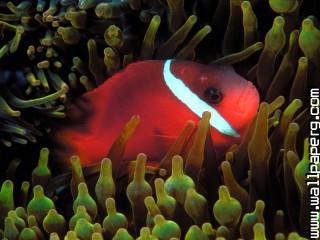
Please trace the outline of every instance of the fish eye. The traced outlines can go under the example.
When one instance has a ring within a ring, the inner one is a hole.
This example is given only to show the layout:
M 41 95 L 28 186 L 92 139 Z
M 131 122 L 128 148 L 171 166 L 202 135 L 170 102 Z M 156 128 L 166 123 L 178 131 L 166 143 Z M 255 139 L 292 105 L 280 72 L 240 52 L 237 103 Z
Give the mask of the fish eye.
M 221 91 L 213 87 L 210 87 L 206 89 L 204 93 L 204 96 L 207 101 L 212 104 L 217 104 L 221 102 L 223 97 L 223 96 L 221 92 Z

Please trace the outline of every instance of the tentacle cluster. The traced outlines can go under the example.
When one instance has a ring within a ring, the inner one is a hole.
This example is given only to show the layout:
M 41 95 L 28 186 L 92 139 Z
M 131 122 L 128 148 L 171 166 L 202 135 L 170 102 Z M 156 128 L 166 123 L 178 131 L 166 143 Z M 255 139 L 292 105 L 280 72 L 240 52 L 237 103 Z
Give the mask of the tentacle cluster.
M 147 156 L 141 152 L 133 163 L 121 166 L 128 169 L 126 174 L 119 175 L 108 157 L 103 159 L 99 165 L 82 169 L 79 157 L 75 156 L 71 157 L 71 172 L 53 177 L 48 165 L 49 151 L 46 147 L 41 150 L 38 165 L 32 172 L 31 182 L 22 182 L 21 189 L 14 189 L 14 177 L 17 166 L 11 166 L 11 170 L 7 172 L 7 179 L 2 184 L 0 199 L 1 235 L 8 239 L 63 239 L 135 239 L 192 239 L 197 236 L 201 239 L 236 239 L 240 237 L 244 239 L 303 239 L 309 229 L 306 224 L 307 192 L 305 174 L 308 168 L 308 138 L 304 140 L 304 154 L 300 157 L 296 147 L 298 133 L 303 126 L 297 123 L 296 113 L 301 106 L 301 101 L 295 99 L 282 113 L 279 109 L 285 100 L 281 97 L 270 103 L 262 102 L 258 114 L 250 129 L 245 142 L 239 146 L 233 146 L 222 159 L 207 151 L 206 145 L 211 145 L 208 141 L 208 122 L 211 114 L 204 113 L 193 136 L 186 137 L 186 131 L 191 127 L 195 128 L 195 123 L 188 122 L 175 143 L 163 160 L 158 169 L 147 165 Z M 121 158 L 127 142 L 116 141 L 119 151 L 113 150 L 107 155 Z M 183 137 L 194 138 L 192 146 L 182 148 L 178 145 Z M 120 135 L 129 130 L 130 121 Z M 29 192 L 32 186 L 33 194 Z
M 139 121 L 139 117 L 134 116 L 121 133 L 124 138 L 117 139 L 106 159 L 101 160 L 101 165 L 83 169 L 77 156 L 71 158 L 72 172 L 51 179 L 53 174 L 48 166 L 49 149 L 41 149 L 39 163 L 28 180 L 21 183 L 14 179 L 19 160 L 10 161 L 0 193 L 0 236 L 5 239 L 134 239 L 180 239 L 234 239 L 301 239 L 308 234 L 306 214 L 308 207 L 305 173 L 308 169 L 308 113 L 307 92 L 309 88 L 319 85 L 320 72 L 320 33 L 317 19 L 313 16 L 304 15 L 305 2 L 298 0 L 285 1 L 279 0 L 221 1 L 152 1 L 130 0 L 105 2 L 100 0 L 73 0 L 27 1 L 0 2 L 0 85 L 0 141 L 6 146 L 11 146 L 13 142 L 24 144 L 37 141 L 38 136 L 50 131 L 50 119 L 65 117 L 64 108 L 74 97 L 98 86 L 110 76 L 133 61 L 147 59 L 182 58 L 210 64 L 232 64 L 238 72 L 254 83 L 260 91 L 262 102 L 258 113 L 241 144 L 231 146 L 224 156 L 215 156 L 213 147 L 208 138 L 208 113 L 204 114 L 194 135 L 195 123 L 189 121 L 174 144 L 164 156 L 158 169 L 146 165 L 146 155 L 140 154 L 134 163 L 120 165 L 124 148 Z M 261 8 L 272 16 L 268 21 L 261 12 Z M 128 169 L 124 177 L 119 173 L 122 168 Z M 70 180 L 70 186 L 65 188 L 65 180 Z M 191 137 L 194 141 L 191 146 L 187 144 Z
M 190 15 L 188 20 L 184 11 L 184 0 L 178 3 L 174 1 L 162 2 L 152 1 L 148 2 L 127 1 L 23 1 L 3 2 L 0 7 L 0 23 L 2 36 L 0 54 L 0 61 L 3 66 L 1 72 L 0 119 L 2 127 L 0 131 L 0 141 L 7 146 L 11 146 L 13 141 L 22 144 L 36 141 L 38 135 L 45 132 L 48 126 L 41 124 L 52 118 L 65 118 L 64 107 L 73 97 L 96 87 L 114 73 L 133 61 L 146 59 L 171 57 L 188 58 L 194 57 L 194 49 L 211 30 L 211 26 L 205 26 L 194 34 L 190 32 L 197 19 L 196 15 Z M 161 21 L 166 15 L 168 20 L 161 24 L 166 25 L 168 29 L 165 39 L 156 37 Z M 190 36 L 194 36 L 185 43 Z M 23 119 L 27 124 L 22 123 Z
M 232 64 L 246 77 L 255 82 L 264 98 L 270 102 L 290 88 L 288 99 L 304 98 L 308 87 L 317 86 L 319 77 L 319 42 L 320 34 L 315 16 L 301 16 L 300 9 L 305 6 L 301 0 L 283 1 L 269 1 L 269 5 L 261 1 L 243 1 L 233 0 L 229 3 L 222 1 L 211 3 L 207 1 L 196 1 L 192 4 L 182 1 L 151 1 L 131 0 L 106 2 L 101 0 L 81 1 L 26 1 L 3 2 L 0 6 L 0 22 L 2 37 L 0 43 L 1 83 L 0 108 L 0 140 L 6 146 L 11 146 L 13 142 L 24 144 L 37 141 L 38 136 L 49 131 L 51 119 L 65 117 L 65 105 L 74 97 L 97 86 L 114 73 L 133 61 L 147 59 L 182 58 L 217 64 Z M 273 25 L 258 15 L 263 7 L 274 18 Z

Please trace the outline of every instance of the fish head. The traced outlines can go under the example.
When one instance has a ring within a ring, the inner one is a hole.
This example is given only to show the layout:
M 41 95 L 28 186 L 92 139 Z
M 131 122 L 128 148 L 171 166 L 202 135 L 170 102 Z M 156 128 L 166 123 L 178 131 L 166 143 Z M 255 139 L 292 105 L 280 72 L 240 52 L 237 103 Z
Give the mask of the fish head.
M 200 64 L 192 62 L 175 60 L 171 62 L 170 71 L 168 68 L 169 65 L 167 61 L 167 70 L 165 63 L 164 72 L 164 78 L 169 82 L 171 77 L 176 79 L 175 83 L 181 80 L 180 85 L 171 84 L 171 90 L 189 109 L 200 117 L 203 111 L 207 111 L 211 113 L 210 124 L 212 128 L 212 133 L 213 141 L 217 147 L 224 146 L 239 142 L 245 133 L 247 128 L 256 115 L 259 105 L 259 93 L 253 84 L 235 72 L 233 66 L 208 65 Z M 185 96 L 178 96 L 179 94 Z

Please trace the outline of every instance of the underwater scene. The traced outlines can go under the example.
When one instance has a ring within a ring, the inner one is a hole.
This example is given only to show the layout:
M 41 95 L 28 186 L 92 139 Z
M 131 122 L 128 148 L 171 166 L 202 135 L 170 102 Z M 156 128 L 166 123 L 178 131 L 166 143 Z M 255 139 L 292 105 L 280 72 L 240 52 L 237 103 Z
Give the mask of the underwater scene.
M 237 240 L 286 240 L 319 239 L 320 151 L 319 93 L 320 79 L 320 0 L 36 0 L 0 1 L 0 239 L 11 240 L 103 240 L 178 240 Z

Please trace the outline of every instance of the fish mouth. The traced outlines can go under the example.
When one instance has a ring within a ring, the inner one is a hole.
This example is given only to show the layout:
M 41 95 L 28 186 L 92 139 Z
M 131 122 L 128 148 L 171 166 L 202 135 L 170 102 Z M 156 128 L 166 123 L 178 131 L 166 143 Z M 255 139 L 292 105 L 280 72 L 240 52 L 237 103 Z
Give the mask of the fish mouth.
M 252 107 L 250 106 L 256 105 L 259 100 L 259 94 L 257 90 L 254 85 L 250 82 L 248 82 L 247 87 L 243 90 L 241 95 L 238 100 L 237 109 L 236 109 L 238 113 L 242 113 L 243 114 L 252 111 Z

